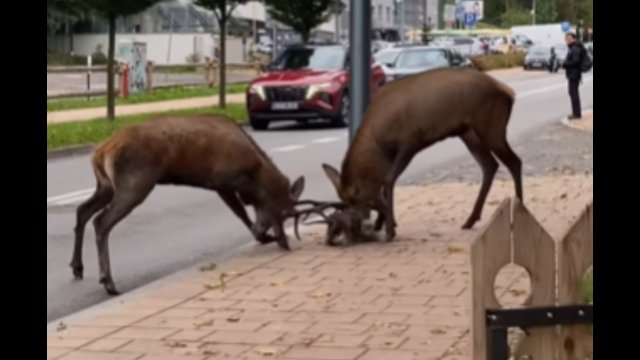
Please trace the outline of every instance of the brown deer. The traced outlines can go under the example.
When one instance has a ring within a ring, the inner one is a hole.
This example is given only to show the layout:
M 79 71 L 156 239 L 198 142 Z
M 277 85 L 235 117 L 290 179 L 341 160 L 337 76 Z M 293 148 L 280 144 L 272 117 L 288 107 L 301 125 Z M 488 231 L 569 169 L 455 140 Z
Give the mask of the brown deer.
M 483 206 L 499 165 L 494 156 L 508 168 L 514 180 L 516 196 L 522 201 L 521 161 L 507 142 L 507 127 L 515 98 L 514 92 L 506 85 L 479 71 L 463 69 L 441 69 L 428 71 L 403 78 L 385 85 L 375 96 L 368 107 L 342 164 L 342 173 L 329 165 L 323 163 L 323 169 L 334 186 L 343 205 L 318 205 L 315 212 L 332 206 L 339 210 L 331 216 L 323 216 L 329 224 L 329 236 L 334 236 L 342 230 L 348 238 L 353 236 L 353 231 L 360 229 L 362 222 L 372 209 L 378 213 L 374 228 L 377 232 L 385 225 L 386 240 L 390 242 L 395 236 L 396 223 L 393 208 L 393 189 L 396 181 L 416 154 L 432 145 L 449 137 L 460 137 L 482 169 L 482 184 L 471 214 L 462 227 L 469 230 L 480 218 Z
M 93 155 L 92 163 L 97 182 L 95 193 L 77 208 L 74 249 L 71 264 L 75 278 L 83 278 L 82 250 L 84 231 L 87 222 L 100 211 L 93 221 L 95 229 L 101 282 L 108 293 L 114 295 L 118 294 L 110 270 L 108 240 L 110 231 L 137 206 L 142 203 L 157 184 L 185 185 L 217 191 L 218 195 L 253 234 L 256 240 L 261 243 L 277 242 L 280 247 L 289 250 L 289 245 L 282 225 L 287 218 L 293 216 L 297 224 L 299 215 L 305 213 L 293 210 L 304 188 L 304 177 L 299 177 L 292 185 L 247 133 L 231 120 L 221 115 L 184 117 L 180 116 L 160 118 L 122 129 L 97 147 Z M 245 205 L 252 205 L 255 211 L 255 223 L 250 220 L 245 210 Z M 273 236 L 266 233 L 273 228 Z

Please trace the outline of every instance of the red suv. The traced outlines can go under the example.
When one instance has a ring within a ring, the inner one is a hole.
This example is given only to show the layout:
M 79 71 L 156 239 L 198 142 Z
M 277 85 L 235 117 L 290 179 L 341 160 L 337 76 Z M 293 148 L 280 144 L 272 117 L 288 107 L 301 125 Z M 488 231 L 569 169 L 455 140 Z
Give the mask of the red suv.
M 329 119 L 333 125 L 343 127 L 348 126 L 349 112 L 349 78 L 347 69 L 349 65 L 348 48 L 341 45 L 296 45 L 288 48 L 269 65 L 264 73 L 249 84 L 246 94 L 246 104 L 252 128 L 256 130 L 268 129 L 269 123 L 276 121 L 294 120 L 304 123 L 313 119 Z M 371 89 L 373 94 L 384 82 L 385 78 L 382 66 L 372 64 L 372 74 Z

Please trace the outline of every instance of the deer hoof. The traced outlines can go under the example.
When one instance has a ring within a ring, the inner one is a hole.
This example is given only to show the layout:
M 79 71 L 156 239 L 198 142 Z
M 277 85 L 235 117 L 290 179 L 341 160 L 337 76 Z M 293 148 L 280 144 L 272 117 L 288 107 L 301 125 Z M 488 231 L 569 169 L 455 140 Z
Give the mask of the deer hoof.
M 99 280 L 101 281 L 100 282 L 104 287 L 105 289 L 108 294 L 113 296 L 120 295 L 120 293 L 116 288 L 114 282 L 110 279 L 103 278 Z
M 468 230 L 471 229 L 478 220 L 476 219 L 471 218 L 465 222 L 462 226 L 461 228 L 464 230 Z
M 71 264 L 74 279 L 78 280 L 82 280 L 83 278 L 83 271 L 84 269 L 82 264 L 78 265 Z
M 393 241 L 396 236 L 396 234 L 395 230 L 391 230 L 386 233 L 385 240 L 386 242 L 390 242 Z
M 278 246 L 282 249 L 287 251 L 291 250 L 289 245 L 287 239 L 283 239 L 285 240 L 279 240 L 278 242 Z

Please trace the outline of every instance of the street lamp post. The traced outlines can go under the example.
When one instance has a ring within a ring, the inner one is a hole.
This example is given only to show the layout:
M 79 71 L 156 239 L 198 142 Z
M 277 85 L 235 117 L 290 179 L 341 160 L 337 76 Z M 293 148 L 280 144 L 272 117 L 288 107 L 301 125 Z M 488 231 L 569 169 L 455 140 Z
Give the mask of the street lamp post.
M 349 105 L 349 139 L 353 138 L 368 104 L 370 95 L 371 67 L 371 16 L 370 12 L 371 6 L 371 0 L 350 0 L 349 49 L 350 53 L 349 76 L 349 96 L 350 100 Z

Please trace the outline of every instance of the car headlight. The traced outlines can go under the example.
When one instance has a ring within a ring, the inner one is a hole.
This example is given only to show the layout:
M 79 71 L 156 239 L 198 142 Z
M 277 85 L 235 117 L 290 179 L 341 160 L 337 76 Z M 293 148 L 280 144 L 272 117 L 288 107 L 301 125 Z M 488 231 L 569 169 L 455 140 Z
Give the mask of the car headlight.
M 266 96 L 265 91 L 263 86 L 259 85 L 252 85 L 251 87 L 250 85 L 249 91 L 250 93 L 258 95 L 262 100 L 266 100 Z
M 332 83 L 328 82 L 326 83 L 314 84 L 309 86 L 306 93 L 306 99 L 310 99 L 317 93 L 330 87 L 331 87 Z

